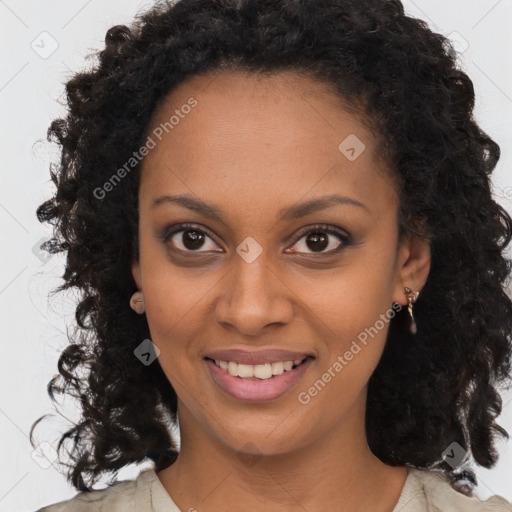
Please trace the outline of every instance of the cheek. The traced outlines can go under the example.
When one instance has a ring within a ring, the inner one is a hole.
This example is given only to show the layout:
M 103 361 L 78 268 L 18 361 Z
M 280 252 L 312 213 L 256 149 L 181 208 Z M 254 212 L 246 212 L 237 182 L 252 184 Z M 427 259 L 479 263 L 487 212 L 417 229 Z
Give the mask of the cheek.
M 183 330 L 194 328 L 200 315 L 204 315 L 204 311 L 207 295 L 216 282 L 213 275 L 207 272 L 202 273 L 196 268 L 176 265 L 167 252 L 163 241 L 154 238 L 151 234 L 151 227 L 146 225 L 141 238 L 141 251 L 140 258 L 143 271 L 143 285 L 147 319 L 154 342 L 157 346 L 167 343 L 169 339 L 183 339 Z
M 146 281 L 144 285 L 148 298 L 146 302 L 146 314 L 151 332 L 157 345 L 164 345 L 169 343 L 178 344 L 180 340 L 190 339 L 196 331 L 200 331 L 202 325 L 208 317 L 207 295 L 213 286 L 204 280 L 187 278 L 181 269 L 170 271 L 168 267 L 162 274 Z
M 392 307 L 393 281 L 393 268 L 394 260 L 392 251 L 369 249 L 355 251 L 353 257 L 346 260 L 346 264 L 333 273 L 302 282 L 302 297 L 311 312 L 310 321 L 314 321 L 321 335 L 320 354 L 323 365 L 319 370 L 321 374 L 327 371 L 326 380 L 330 379 L 329 375 L 337 375 L 331 380 L 339 383 L 329 387 L 341 390 L 346 386 L 356 389 L 362 387 L 369 378 L 378 363 L 385 345 L 390 321 L 394 314 Z M 337 360 L 339 365 L 333 366 Z
M 316 323 L 320 330 L 317 344 L 319 357 L 316 371 L 300 390 L 303 400 L 309 400 L 313 407 L 318 407 L 323 417 L 322 424 L 329 425 L 352 406 L 367 384 L 379 361 L 385 346 L 390 319 L 384 315 L 392 306 L 383 305 L 378 295 L 366 293 L 361 288 L 361 280 L 353 281 L 348 278 L 346 292 L 340 282 L 331 286 L 325 293 L 315 299 L 315 313 L 321 321 Z
M 356 337 L 363 330 L 372 326 L 392 306 L 393 280 L 389 266 L 364 258 L 361 251 L 354 255 L 354 261 L 344 265 L 335 271 L 302 279 L 299 286 L 294 286 L 295 291 L 299 295 L 309 311 L 321 321 L 324 330 L 333 338 L 347 341 Z

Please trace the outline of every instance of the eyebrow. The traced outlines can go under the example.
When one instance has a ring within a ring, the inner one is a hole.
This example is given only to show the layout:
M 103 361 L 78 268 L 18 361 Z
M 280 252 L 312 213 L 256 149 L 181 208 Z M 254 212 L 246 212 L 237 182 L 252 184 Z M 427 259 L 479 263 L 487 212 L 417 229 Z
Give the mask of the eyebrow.
M 364 204 L 357 200 L 346 196 L 335 194 L 324 196 L 300 203 L 296 203 L 282 208 L 278 213 L 278 217 L 282 220 L 287 221 L 303 217 L 315 212 L 326 209 L 338 204 L 355 206 L 363 209 L 369 212 L 369 210 Z M 153 200 L 151 207 L 152 209 L 160 205 L 169 203 L 176 204 L 188 209 L 212 218 L 226 224 L 223 212 L 215 205 L 193 197 L 185 195 L 163 195 Z

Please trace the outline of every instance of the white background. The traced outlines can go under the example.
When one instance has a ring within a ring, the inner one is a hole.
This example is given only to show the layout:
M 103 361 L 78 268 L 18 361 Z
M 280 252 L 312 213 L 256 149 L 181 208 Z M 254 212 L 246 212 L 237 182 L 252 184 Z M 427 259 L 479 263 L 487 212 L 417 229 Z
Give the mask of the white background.
M 0 76 L 1 181 L 0 196 L 1 257 L 0 274 L 0 310 L 2 314 L 2 341 L 0 347 L 0 443 L 0 511 L 34 511 L 43 506 L 72 497 L 76 492 L 54 466 L 43 468 L 33 457 L 27 433 L 35 419 L 46 413 L 55 413 L 45 387 L 57 370 L 57 357 L 67 344 L 65 324 L 73 319 L 73 299 L 59 296 L 48 306 L 46 299 L 48 292 L 59 284 L 63 269 L 62 254 L 45 261 L 34 247 L 51 233 L 36 220 L 35 211 L 40 203 L 51 195 L 48 164 L 56 149 L 44 140 L 50 121 L 63 114 L 64 84 L 73 73 L 87 66 L 85 56 L 92 50 L 102 48 L 106 29 L 117 24 L 129 24 L 136 12 L 152 5 L 151 1 L 127 0 L 33 0 L 0 0 L 0 38 L 2 61 Z M 477 93 L 476 116 L 483 129 L 497 141 L 502 151 L 502 157 L 493 176 L 495 198 L 512 214 L 512 175 L 511 171 L 512 105 L 511 32 L 512 0 L 410 0 L 403 2 L 407 12 L 428 22 L 431 27 L 456 40 L 462 66 L 472 79 Z M 480 484 L 478 495 L 483 499 L 492 494 L 500 494 L 512 501 L 512 441 L 499 443 L 500 461 L 493 470 L 477 469 Z M 71 426 L 57 416 L 36 429 L 36 441 L 46 440 L 55 445 L 62 430 Z M 510 392 L 504 396 L 505 409 L 497 421 L 512 434 L 512 396 Z M 43 58 L 30 46 L 41 45 L 41 38 L 46 37 L 45 50 L 51 49 L 49 36 L 41 35 L 46 30 L 59 45 L 52 54 Z M 133 478 L 149 464 L 122 469 L 118 479 Z M 75 404 L 65 402 L 63 410 L 70 420 L 76 418 Z

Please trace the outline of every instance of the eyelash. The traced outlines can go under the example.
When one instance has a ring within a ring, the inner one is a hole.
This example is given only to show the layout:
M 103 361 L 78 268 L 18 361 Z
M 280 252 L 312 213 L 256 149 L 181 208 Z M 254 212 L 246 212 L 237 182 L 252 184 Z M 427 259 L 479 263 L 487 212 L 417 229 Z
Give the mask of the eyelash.
M 340 252 L 351 244 L 351 237 L 345 233 L 345 232 L 326 224 L 316 224 L 299 231 L 293 244 L 292 247 L 296 245 L 298 241 L 302 239 L 306 235 L 313 232 L 318 232 L 330 234 L 336 236 L 341 240 L 342 244 L 337 248 L 328 252 L 310 253 L 298 253 L 301 254 L 306 254 L 309 256 L 331 256 Z M 211 239 L 215 240 L 215 236 L 208 228 L 200 227 L 199 225 L 190 223 L 178 224 L 172 231 L 165 233 L 162 237 L 164 245 L 167 245 L 171 237 L 180 232 L 190 230 L 194 230 L 209 236 Z M 173 248 L 177 251 L 192 254 L 202 254 L 198 251 L 184 251 L 180 249 Z

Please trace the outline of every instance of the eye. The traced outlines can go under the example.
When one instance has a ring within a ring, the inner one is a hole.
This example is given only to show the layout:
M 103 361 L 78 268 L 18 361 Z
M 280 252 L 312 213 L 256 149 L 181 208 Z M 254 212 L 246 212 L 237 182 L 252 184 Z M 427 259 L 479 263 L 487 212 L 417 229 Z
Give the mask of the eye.
M 339 229 L 323 224 L 307 228 L 299 233 L 299 238 L 293 247 L 298 247 L 297 252 L 304 252 L 307 254 L 312 254 L 318 253 L 323 254 L 337 253 L 344 249 L 350 242 L 350 236 Z M 337 245 L 335 241 L 329 240 L 330 236 L 335 236 L 342 242 Z M 307 253 L 307 249 L 314 251 L 309 253 Z M 303 238 L 305 238 L 303 242 L 299 243 Z M 324 251 L 326 248 L 330 248 L 330 250 Z
M 214 249 L 209 249 L 208 244 L 204 247 L 207 239 L 212 240 L 210 231 L 205 228 L 199 229 L 195 224 L 181 224 L 175 229 L 163 237 L 164 243 L 173 247 L 183 252 L 199 252 L 199 249 L 205 249 L 206 253 L 207 251 L 222 252 Z M 175 236 L 181 233 L 181 236 Z
M 324 254 L 337 253 L 344 249 L 350 242 L 350 237 L 345 231 L 323 224 L 306 228 L 300 231 L 298 235 L 298 239 L 292 247 L 296 249 L 291 252 L 303 252 L 307 254 Z M 214 235 L 207 228 L 201 227 L 201 228 L 194 224 L 182 224 L 177 226 L 171 231 L 162 237 L 165 244 L 179 251 L 188 253 L 219 252 L 224 251 L 215 249 L 217 245 L 213 240 Z M 338 244 L 330 238 L 336 236 L 340 242 Z M 208 248 L 208 239 L 212 242 Z M 308 253 L 306 249 L 310 249 L 313 252 Z M 300 243 L 299 242 L 304 238 L 304 242 Z M 331 250 L 325 251 L 326 247 Z

